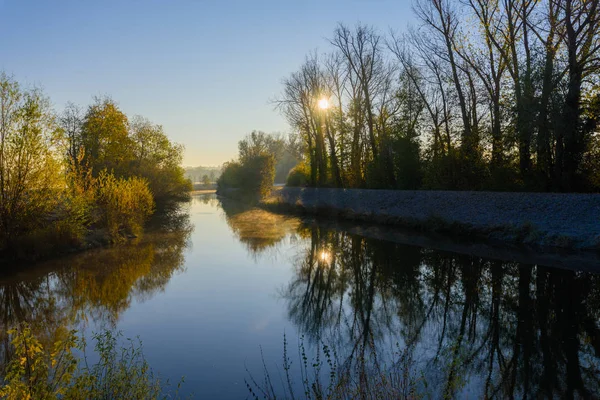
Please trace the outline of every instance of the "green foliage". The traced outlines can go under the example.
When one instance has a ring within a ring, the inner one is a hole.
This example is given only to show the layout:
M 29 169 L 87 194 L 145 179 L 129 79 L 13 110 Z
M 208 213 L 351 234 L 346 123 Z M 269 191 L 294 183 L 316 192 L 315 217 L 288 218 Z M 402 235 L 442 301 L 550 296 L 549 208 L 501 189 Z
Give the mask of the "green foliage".
M 119 333 L 115 334 L 109 331 L 94 335 L 95 349 L 100 361 L 90 367 L 85 357 L 83 365 L 74 354 L 74 350 L 86 351 L 85 341 L 77 339 L 76 331 L 64 332 L 51 346 L 45 346 L 32 333 L 30 328 L 25 325 L 17 329 L 10 330 L 9 334 L 12 338 L 11 343 L 14 348 L 14 353 L 6 368 L 3 385 L 0 389 L 0 396 L 9 400 L 34 399 L 145 399 L 172 398 L 165 390 L 169 383 L 163 384 L 155 375 L 143 355 L 141 342 L 128 339 L 128 345 L 119 349 L 118 340 L 123 336 Z M 172 397 L 178 397 L 176 392 Z
M 294 167 L 289 173 L 286 180 L 286 185 L 292 187 L 304 187 L 309 185 L 310 181 L 310 168 L 304 161 Z
M 484 188 L 487 181 L 486 177 L 488 173 L 486 166 L 482 160 L 469 160 L 457 149 L 452 148 L 447 155 L 436 157 L 426 163 L 424 175 L 424 188 L 438 190 L 480 190 Z
M 244 195 L 261 198 L 267 196 L 270 192 L 274 182 L 275 168 L 275 160 L 273 156 L 269 154 L 264 154 L 247 158 L 244 163 L 230 162 L 225 164 L 221 175 L 217 182 L 218 189 L 221 190 L 228 188 L 233 188 L 240 189 Z
M 396 188 L 401 189 L 420 189 L 422 182 L 422 163 L 420 155 L 420 150 L 419 143 L 415 140 L 405 137 L 401 137 L 393 141 L 394 160 L 396 180 Z
M 98 219 L 100 226 L 107 229 L 112 240 L 117 240 L 122 232 L 136 235 L 140 233 L 143 227 L 143 223 L 152 213 L 154 209 L 154 202 L 146 180 L 142 178 L 135 177 L 129 178 L 116 178 L 114 175 L 102 172 L 98 178 L 96 202 L 99 208 L 99 215 Z
M 271 154 L 275 160 L 275 171 L 274 182 L 284 183 L 289 172 L 298 162 L 301 155 L 297 148 L 298 144 L 295 142 L 296 138 L 292 135 L 286 140 L 283 136 L 276 134 L 269 135 L 261 131 L 253 131 L 245 138 L 238 143 L 239 155 L 239 160 L 243 163 L 262 154 Z
M 95 177 L 104 170 L 114 171 L 117 176 L 125 176 L 134 158 L 133 147 L 133 142 L 129 135 L 127 118 L 112 99 L 96 99 L 95 103 L 90 106 L 84 118 L 81 130 L 81 142 L 85 152 L 85 162 L 92 171 Z
M 57 122 L 48 99 L 37 89 L 25 90 L 11 77 L 0 73 L 0 252 L 10 252 L 16 257 L 37 258 L 83 246 L 90 228 L 107 228 L 114 242 L 119 233 L 140 233 L 145 220 L 153 209 L 154 201 L 187 200 L 192 187 L 181 166 L 184 148 L 168 139 L 161 127 L 139 117 L 132 118 L 132 124 L 111 98 L 97 99 L 83 115 L 77 107 L 70 103 Z
M 131 137 L 133 144 L 134 159 L 127 176 L 139 176 L 145 178 L 154 197 L 157 202 L 168 200 L 185 200 L 189 198 L 189 193 L 192 189 L 192 184 L 185 176 L 185 172 L 181 165 L 184 147 L 170 141 L 164 132 L 162 126 L 154 124 L 140 116 L 134 118 L 131 124 Z
M 73 332 L 67 333 L 63 339 L 56 341 L 51 348 L 44 348 L 38 339 L 34 337 L 29 327 L 25 326 L 19 329 L 13 329 L 8 332 L 12 337 L 12 344 L 15 350 L 12 359 L 8 364 L 4 376 L 4 384 L 0 390 L 0 396 L 8 400 L 35 399 L 85 398 L 71 395 L 72 386 L 77 365 L 77 361 L 72 352 L 72 348 L 76 347 L 76 339 Z
M 367 164 L 366 173 L 366 179 L 367 187 L 371 188 L 390 189 L 413 190 L 421 188 L 422 178 L 422 162 L 420 154 L 420 148 L 417 140 L 403 136 L 399 136 L 388 140 L 385 145 L 382 145 L 380 154 L 377 160 L 373 160 Z
M 78 248 L 83 244 L 85 236 L 85 227 L 67 219 L 59 219 L 61 220 L 50 221 L 44 226 L 26 232 L 13 240 L 10 250 L 10 255 L 15 258 L 21 260 L 33 261 L 49 257 L 59 253 L 65 253 Z
M 237 161 L 225 162 L 220 176 L 217 182 L 218 189 L 233 188 L 238 188 L 241 186 L 242 168 L 241 164 Z
M 241 189 L 249 193 L 255 193 L 261 198 L 269 195 L 274 184 L 275 168 L 275 159 L 273 155 L 267 154 L 263 154 L 247 160 L 242 166 L 242 182 Z
M 50 108 L 50 103 L 39 90 L 24 90 L 11 78 L 1 72 L 0 80 L 0 250 L 6 249 L 17 237 L 33 230 L 46 226 L 58 204 L 62 187 L 60 165 L 60 159 L 55 150 L 59 135 Z
M 222 173 L 217 182 L 218 190 L 230 188 L 240 189 L 244 197 L 261 198 L 267 196 L 271 191 L 274 182 L 276 159 L 274 155 L 269 152 L 268 142 L 270 143 L 267 135 L 262 132 L 258 132 L 254 131 L 245 139 L 239 142 L 239 161 L 233 161 L 224 164 Z
M 72 112 L 63 118 L 64 129 L 68 134 L 68 152 L 72 163 L 79 167 L 84 166 L 92 171 L 93 176 L 97 177 L 103 170 L 111 171 L 116 177 L 131 177 L 136 176 L 145 178 L 156 201 L 161 202 L 171 200 L 187 200 L 192 189 L 191 183 L 185 176 L 184 170 L 181 166 L 184 147 L 170 141 L 164 132 L 162 126 L 153 124 L 143 117 L 135 116 L 130 121 L 111 99 L 103 99 L 90 106 L 79 129 L 73 127 Z M 81 162 L 74 162 L 73 151 L 79 144 L 85 155 Z

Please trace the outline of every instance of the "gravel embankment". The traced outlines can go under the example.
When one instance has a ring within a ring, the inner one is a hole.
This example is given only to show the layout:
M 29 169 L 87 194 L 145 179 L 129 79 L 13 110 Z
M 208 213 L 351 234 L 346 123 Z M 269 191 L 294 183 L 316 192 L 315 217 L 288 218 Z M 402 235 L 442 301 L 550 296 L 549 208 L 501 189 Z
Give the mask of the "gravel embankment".
M 298 188 L 275 188 L 271 196 L 263 201 L 262 205 L 269 208 L 285 208 L 312 214 L 325 214 L 342 218 L 418 228 L 427 231 L 439 231 L 511 242 L 553 247 L 600 250 L 600 194 L 518 193 L 496 192 L 412 191 Z

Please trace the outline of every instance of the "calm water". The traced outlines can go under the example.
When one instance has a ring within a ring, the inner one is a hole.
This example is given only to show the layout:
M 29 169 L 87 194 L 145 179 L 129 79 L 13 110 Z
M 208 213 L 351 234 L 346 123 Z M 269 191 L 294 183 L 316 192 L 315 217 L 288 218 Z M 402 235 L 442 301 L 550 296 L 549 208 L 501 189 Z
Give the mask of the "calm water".
M 184 389 L 200 398 L 240 399 L 248 396 L 244 381 L 250 374 L 262 380 L 262 358 L 278 384 L 281 371 L 284 332 L 292 358 L 297 358 L 299 337 L 310 355 L 324 343 L 335 349 L 339 364 L 366 357 L 385 369 L 402 364 L 418 379 L 419 387 L 435 399 L 447 394 L 458 398 L 521 397 L 525 394 L 560 397 L 593 397 L 600 392 L 600 275 L 540 266 L 496 261 L 371 239 L 259 210 L 249 210 L 235 203 L 221 204 L 213 195 L 195 197 L 184 214 L 154 222 L 157 230 L 129 246 L 93 251 L 41 265 L 25 273 L 0 279 L 0 330 L 20 320 L 28 320 L 41 335 L 63 326 L 76 328 L 88 336 L 103 329 L 120 329 L 126 337 L 141 337 L 148 361 L 162 376 L 176 382 L 185 374 Z M 2 361 L 8 349 L 3 333 Z

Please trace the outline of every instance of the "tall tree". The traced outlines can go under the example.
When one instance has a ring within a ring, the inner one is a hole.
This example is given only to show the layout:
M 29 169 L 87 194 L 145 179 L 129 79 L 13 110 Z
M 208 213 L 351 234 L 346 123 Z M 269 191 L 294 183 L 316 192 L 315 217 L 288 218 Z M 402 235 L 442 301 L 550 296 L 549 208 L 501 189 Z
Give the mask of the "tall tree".
M 129 136 L 129 126 L 127 117 L 118 107 L 114 101 L 108 98 L 104 99 L 98 99 L 87 110 L 82 126 L 82 144 L 85 151 L 85 162 L 91 169 L 94 176 L 98 176 L 102 170 L 112 171 L 118 176 L 126 176 L 134 156 L 132 140 Z

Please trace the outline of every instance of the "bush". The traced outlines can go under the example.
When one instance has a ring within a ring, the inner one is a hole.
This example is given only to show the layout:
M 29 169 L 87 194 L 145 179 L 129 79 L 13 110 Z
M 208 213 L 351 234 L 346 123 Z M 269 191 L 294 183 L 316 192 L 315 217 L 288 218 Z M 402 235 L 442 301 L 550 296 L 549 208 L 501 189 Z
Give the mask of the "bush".
M 66 218 L 54 221 L 49 221 L 45 227 L 32 230 L 16 238 L 10 250 L 12 256 L 18 259 L 23 260 L 33 261 L 41 259 L 60 253 L 64 253 L 80 247 L 83 242 L 85 233 L 85 228 L 81 225 L 74 223 Z
M 245 159 L 243 163 L 233 161 L 225 164 L 223 171 L 217 182 L 218 190 L 220 191 L 227 188 L 236 188 L 241 190 L 243 195 L 253 197 L 261 198 L 270 194 L 274 182 L 275 170 L 275 160 L 272 155 L 264 154 L 251 156 Z
M 103 172 L 98 179 L 96 201 L 98 208 L 98 219 L 100 226 L 107 229 L 112 241 L 119 239 L 121 233 L 137 235 L 142 231 L 143 225 L 147 218 L 153 213 L 154 207 L 154 201 L 146 180 L 141 178 L 134 177 L 128 178 L 115 178 L 114 175 Z
M 432 159 L 426 164 L 424 174 L 424 189 L 443 190 L 481 190 L 485 188 L 485 183 L 489 181 L 489 173 L 484 162 L 480 159 L 474 160 L 469 160 L 462 155 L 459 149 L 453 148 L 445 155 Z
M 145 179 L 152 194 L 157 203 L 172 201 L 185 201 L 190 199 L 190 193 L 193 189 L 191 181 L 184 176 L 184 169 L 178 166 L 174 166 L 170 168 L 158 168 L 148 166 L 134 175 Z
M 306 163 L 302 162 L 294 167 L 289 173 L 286 180 L 286 185 L 292 187 L 305 187 L 309 185 L 310 181 L 310 168 Z
M 420 188 L 422 183 L 422 177 L 420 151 L 420 147 L 418 141 L 403 137 L 402 137 L 397 139 L 392 143 L 395 155 L 396 183 L 396 188 L 404 190 L 415 190 Z
M 268 196 L 271 192 L 274 183 L 275 171 L 275 159 L 273 155 L 262 154 L 248 159 L 242 166 L 242 176 L 241 189 L 247 193 L 256 195 L 260 198 Z
M 238 162 L 232 161 L 224 164 L 222 172 L 220 176 L 217 181 L 218 191 L 226 188 L 239 188 L 241 185 L 241 164 Z
M 95 349 L 99 357 L 98 363 L 88 368 L 87 361 L 79 364 L 73 350 L 86 351 L 85 341 L 78 339 L 74 331 L 67 332 L 63 329 L 57 333 L 59 337 L 52 345 L 45 345 L 34 335 L 29 327 L 25 325 L 17 329 L 13 329 L 8 332 L 12 338 L 11 343 L 14 351 L 4 372 L 3 385 L 0 389 L 0 397 L 10 400 L 33 399 L 146 399 L 168 398 L 164 390 L 169 383 L 164 384 L 157 378 L 144 358 L 140 341 L 129 341 L 129 345 L 122 348 L 118 348 L 118 340 L 122 334 L 108 331 L 94 336 Z M 172 397 L 179 397 L 176 391 Z

